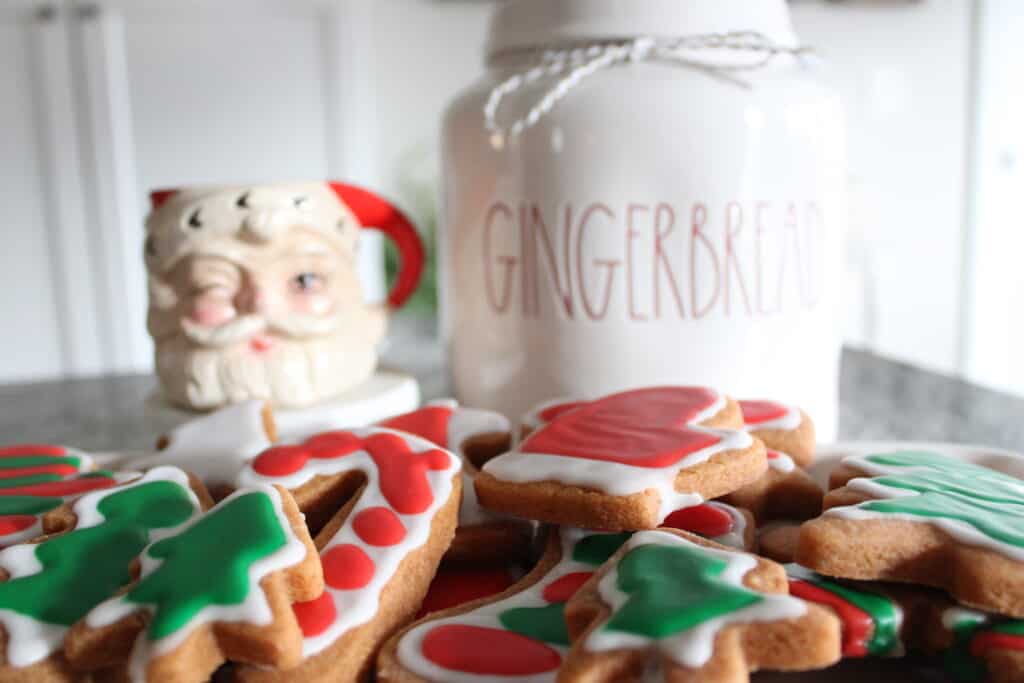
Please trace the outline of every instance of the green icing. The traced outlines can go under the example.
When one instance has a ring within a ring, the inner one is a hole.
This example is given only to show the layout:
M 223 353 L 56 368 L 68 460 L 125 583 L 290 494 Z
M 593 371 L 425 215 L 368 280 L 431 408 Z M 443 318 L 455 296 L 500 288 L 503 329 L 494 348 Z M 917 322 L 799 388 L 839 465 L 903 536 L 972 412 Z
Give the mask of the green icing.
M 874 464 L 905 471 L 874 477 L 874 482 L 888 487 L 912 491 L 918 494 L 870 501 L 858 505 L 861 509 L 888 514 L 903 514 L 928 518 L 957 520 L 968 524 L 987 536 L 999 542 L 1024 548 L 1024 482 L 998 472 L 933 453 L 915 452 L 869 455 L 866 460 Z
M 12 495 L 10 496 L 0 496 L 0 515 L 36 514 L 40 514 L 56 508 L 64 501 L 58 497 L 45 497 Z
M 51 473 L 43 473 L 30 475 L 0 479 L 0 488 L 5 489 L 22 487 L 37 484 L 61 481 L 64 477 L 60 475 Z
M 946 672 L 955 680 L 967 683 L 976 683 L 987 679 L 987 668 L 984 662 L 971 655 L 970 650 L 971 641 L 976 633 L 986 624 L 987 620 L 979 615 L 979 619 L 963 619 L 952 627 L 954 642 L 943 654 L 943 662 Z
M 229 499 L 212 510 L 194 524 L 178 534 L 155 543 L 147 550 L 147 556 L 162 561 L 151 573 L 143 577 L 123 598 L 131 603 L 152 606 L 154 614 L 147 636 L 154 642 L 186 626 L 205 607 L 217 605 L 229 606 L 242 604 L 254 587 L 250 584 L 249 571 L 253 563 L 269 556 L 286 545 L 288 538 L 286 530 L 282 528 L 270 497 L 264 492 L 251 492 Z
M 576 543 L 572 550 L 572 559 L 575 561 L 596 566 L 602 564 L 616 552 L 631 536 L 630 532 L 612 534 L 597 534 L 586 536 Z
M 80 465 L 80 458 L 72 456 L 17 456 L 15 457 L 7 457 L 0 459 L 0 470 L 30 467 L 62 465 L 71 465 L 77 469 Z
M 502 612 L 499 616 L 499 620 L 502 625 L 506 629 L 543 642 L 569 646 L 570 642 L 564 618 L 564 603 L 560 602 L 541 607 L 531 608 L 515 608 Z
M 899 609 L 892 600 L 882 595 L 866 591 L 857 590 L 815 575 L 813 579 L 814 584 L 840 597 L 868 614 L 872 619 L 874 626 L 871 637 L 866 644 L 868 654 L 875 656 L 888 655 L 900 645 L 899 633 L 900 613 Z
M 35 546 L 35 555 L 42 568 L 39 572 L 0 583 L 0 608 L 14 611 L 42 622 L 69 626 L 131 579 L 128 566 L 147 544 L 151 530 L 173 527 L 187 520 L 195 509 L 187 490 L 172 481 L 152 481 L 121 490 L 114 489 L 99 502 L 97 509 L 105 521 L 95 526 L 72 530 Z
M 1024 636 L 1024 620 L 1014 619 L 995 624 L 990 630 L 1010 635 L 1020 636 Z
M 726 582 L 720 577 L 729 564 L 726 560 L 695 548 L 684 546 L 664 546 L 649 544 L 634 548 L 621 558 L 617 570 L 617 587 L 629 596 L 626 601 L 610 618 L 604 628 L 655 638 L 663 638 L 692 628 L 713 619 L 763 601 L 763 597 L 743 586 Z

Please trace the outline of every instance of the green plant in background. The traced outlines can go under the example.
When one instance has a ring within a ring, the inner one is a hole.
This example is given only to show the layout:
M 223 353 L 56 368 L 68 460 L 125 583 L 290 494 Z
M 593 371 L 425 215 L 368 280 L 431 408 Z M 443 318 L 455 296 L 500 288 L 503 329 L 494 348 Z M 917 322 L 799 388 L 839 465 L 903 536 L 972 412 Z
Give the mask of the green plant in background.
M 398 199 L 407 210 L 420 233 L 425 248 L 425 262 L 423 275 L 418 289 L 402 310 L 421 316 L 436 316 L 438 309 L 438 290 L 437 267 L 438 184 L 437 163 L 424 144 L 410 148 L 403 156 L 398 171 Z M 387 240 L 385 250 L 385 269 L 388 282 L 392 282 L 397 273 L 399 262 L 397 249 Z

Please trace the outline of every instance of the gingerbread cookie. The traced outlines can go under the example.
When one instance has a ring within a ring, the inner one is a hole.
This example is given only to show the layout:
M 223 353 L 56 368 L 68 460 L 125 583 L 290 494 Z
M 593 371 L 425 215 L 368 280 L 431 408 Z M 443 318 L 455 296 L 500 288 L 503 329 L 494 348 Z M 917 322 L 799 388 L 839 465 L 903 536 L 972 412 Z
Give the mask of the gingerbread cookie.
M 566 608 L 566 621 L 574 642 L 559 681 L 614 681 L 637 678 L 659 667 L 668 681 L 687 676 L 703 681 L 746 681 L 748 672 L 763 669 L 790 671 L 814 669 L 831 665 L 839 659 L 839 623 L 828 611 L 788 595 L 786 577 L 782 566 L 749 554 L 733 551 L 685 532 L 660 530 L 635 533 L 571 599 Z
M 20 444 L 0 448 L 0 549 L 35 538 L 42 534 L 42 518 L 45 513 L 58 507 L 64 502 L 91 491 L 114 486 L 119 478 L 108 471 L 94 471 L 93 459 L 83 452 L 57 445 L 41 444 Z
M 912 586 L 855 582 L 829 579 L 795 564 L 786 567 L 790 583 L 790 593 L 832 610 L 841 621 L 843 634 L 843 657 L 850 658 L 871 656 L 898 657 L 905 651 L 939 655 L 947 676 L 958 681 L 1024 681 L 1024 622 L 957 606 L 936 590 Z
M 820 515 L 823 491 L 803 468 L 813 460 L 815 442 L 814 427 L 809 417 L 797 408 L 772 401 L 738 401 L 743 413 L 745 429 L 764 443 L 769 467 L 765 475 L 755 482 L 723 497 L 724 501 L 751 511 L 759 522 L 778 519 L 802 520 Z
M 800 524 L 795 522 L 777 521 L 768 523 L 758 528 L 757 537 L 757 544 L 758 554 L 783 564 L 794 563 L 800 531 Z
M 131 580 L 131 566 L 148 541 L 174 529 L 195 517 L 210 500 L 199 482 L 177 468 L 157 468 L 127 483 L 87 493 L 44 514 L 43 525 L 46 537 L 0 550 L 0 628 L 4 650 L 0 665 L 0 679 L 7 681 L 76 680 L 80 677 L 72 673 L 61 651 L 66 634 L 76 621 Z
M 835 489 L 825 497 L 825 514 L 802 525 L 796 559 L 800 564 L 826 575 L 854 579 L 903 581 L 942 588 L 967 605 L 1016 617 L 1024 617 L 1024 482 L 1002 473 L 932 452 L 900 452 L 846 457 L 831 479 Z
M 497 412 L 465 408 L 449 398 L 430 402 L 420 409 L 382 421 L 379 426 L 398 430 L 420 436 L 462 457 L 463 491 L 459 512 L 459 525 L 451 545 L 445 555 L 446 564 L 513 563 L 526 560 L 532 548 L 534 525 L 529 521 L 502 516 L 483 509 L 477 501 L 472 481 L 481 466 L 494 457 L 509 450 L 511 443 L 511 425 L 507 418 Z
M 378 428 L 317 434 L 301 444 L 274 447 L 259 455 L 239 476 L 243 484 L 276 482 L 291 489 L 304 511 L 339 510 L 316 537 L 327 587 L 319 597 L 295 607 L 303 635 L 301 664 L 286 673 L 246 666 L 236 673 L 244 681 L 362 681 L 369 672 L 377 648 L 390 633 L 415 615 L 455 530 L 461 486 L 459 458 L 425 440 L 407 433 Z
M 226 494 L 233 485 L 239 472 L 245 464 L 277 440 L 277 430 L 270 404 L 261 400 L 248 400 L 219 409 L 211 413 L 188 420 L 159 438 L 156 445 L 158 450 L 155 454 L 129 460 L 124 464 L 137 470 L 162 465 L 170 465 L 180 467 L 196 474 L 210 487 Z
M 127 591 L 94 607 L 67 635 L 65 653 L 74 668 L 90 671 L 124 664 L 132 680 L 203 683 L 224 661 L 245 662 L 270 667 L 288 668 L 297 664 L 301 656 L 301 631 L 292 608 L 293 602 L 312 599 L 323 590 L 323 577 L 319 560 L 298 508 L 285 489 L 268 485 L 238 490 L 201 516 L 195 517 L 171 534 L 150 544 L 142 554 L 140 577 Z
M 489 509 L 533 519 L 590 528 L 621 530 L 655 528 L 671 511 L 734 491 L 762 476 L 767 468 L 763 445 L 742 430 L 742 418 L 737 403 L 711 389 L 699 387 L 654 387 L 623 392 L 572 406 L 533 432 L 514 449 L 487 462 L 474 481 L 480 504 Z

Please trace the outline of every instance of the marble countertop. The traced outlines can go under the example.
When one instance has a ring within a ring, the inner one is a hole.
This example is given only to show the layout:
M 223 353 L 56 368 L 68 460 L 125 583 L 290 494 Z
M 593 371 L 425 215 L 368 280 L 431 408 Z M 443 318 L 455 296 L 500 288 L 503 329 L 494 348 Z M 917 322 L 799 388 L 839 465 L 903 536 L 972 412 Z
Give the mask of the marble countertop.
M 864 352 L 846 348 L 842 356 L 840 439 L 943 441 L 980 444 L 1024 451 L 1024 400 Z M 151 449 L 156 437 L 182 420 L 180 413 L 156 409 L 150 399 L 157 388 L 156 378 L 149 375 L 114 375 L 97 378 L 0 385 L 0 443 L 27 442 L 63 443 L 92 451 Z M 428 326 L 404 324 L 382 356 L 383 364 L 417 376 L 424 399 L 443 397 L 449 392 L 441 345 L 437 343 Z

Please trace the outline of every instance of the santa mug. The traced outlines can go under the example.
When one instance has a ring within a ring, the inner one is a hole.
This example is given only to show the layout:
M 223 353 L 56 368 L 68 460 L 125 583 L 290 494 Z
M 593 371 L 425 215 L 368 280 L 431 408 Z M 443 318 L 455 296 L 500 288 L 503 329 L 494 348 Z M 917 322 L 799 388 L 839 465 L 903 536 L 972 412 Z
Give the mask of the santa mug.
M 388 309 L 398 308 L 415 290 L 423 268 L 423 248 L 414 226 L 395 206 L 367 190 L 340 182 L 298 182 L 249 185 L 189 187 L 151 192 L 152 210 L 146 220 L 145 260 L 149 292 L 148 329 L 154 341 L 156 367 L 166 399 L 178 405 L 204 411 L 251 398 L 268 399 L 281 408 L 307 406 L 333 398 L 366 381 L 374 372 L 377 360 L 376 345 L 385 332 Z M 396 243 L 402 264 L 385 306 L 365 303 L 356 267 L 358 233 L 365 228 L 380 230 Z

